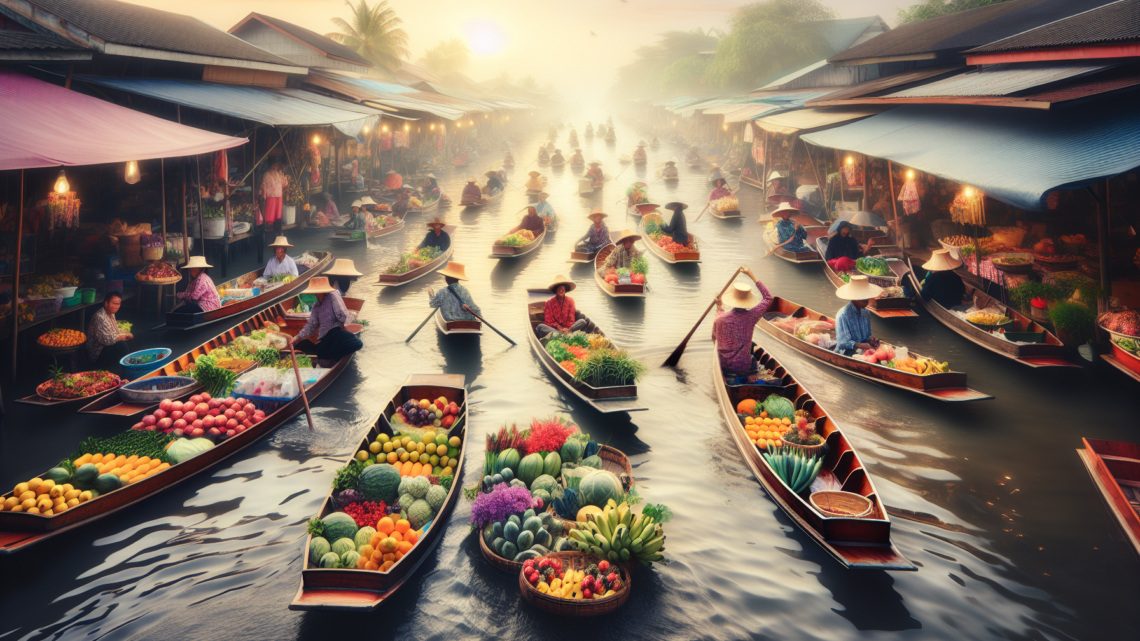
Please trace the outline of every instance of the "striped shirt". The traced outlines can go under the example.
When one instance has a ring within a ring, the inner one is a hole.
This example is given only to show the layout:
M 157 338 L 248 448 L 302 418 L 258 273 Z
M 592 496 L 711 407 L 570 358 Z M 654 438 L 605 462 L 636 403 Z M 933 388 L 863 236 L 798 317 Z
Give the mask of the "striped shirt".
M 468 290 L 461 284 L 455 283 L 435 292 L 429 303 L 430 307 L 441 310 L 443 317 L 446 321 L 469 320 L 478 320 L 477 318 L 463 309 L 463 304 L 465 304 L 476 313 L 481 313 L 480 309 L 474 302 Z M 460 297 L 462 304 L 453 294 L 448 291 L 449 289 Z
M 204 311 L 210 311 L 221 307 L 222 303 L 212 279 L 206 273 L 200 273 L 197 278 L 190 282 L 184 292 L 178 294 L 178 298 L 197 304 Z
M 856 343 L 865 343 L 872 337 L 872 332 L 869 312 L 866 308 L 860 309 L 856 308 L 853 302 L 850 302 L 840 310 L 835 319 L 836 327 L 836 351 L 854 350 Z
M 641 256 L 641 252 L 634 247 L 627 251 L 624 245 L 619 244 L 615 248 L 607 257 L 604 264 L 605 268 L 613 267 L 614 269 L 630 268 L 632 260 Z
M 96 361 L 104 348 L 115 343 L 121 334 L 115 316 L 108 313 L 105 307 L 100 309 L 92 316 L 87 329 L 86 351 L 89 358 L 92 362 Z

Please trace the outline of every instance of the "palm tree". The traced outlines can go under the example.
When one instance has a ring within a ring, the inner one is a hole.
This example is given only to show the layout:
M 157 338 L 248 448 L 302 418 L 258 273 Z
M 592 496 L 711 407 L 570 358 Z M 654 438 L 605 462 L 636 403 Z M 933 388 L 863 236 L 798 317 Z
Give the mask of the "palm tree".
M 529 74 L 520 79 L 518 85 L 523 88 L 529 90 L 534 91 L 538 89 L 538 82 L 533 76 Z
M 359 0 L 359 4 L 353 5 L 349 0 L 345 0 L 352 13 L 350 22 L 338 17 L 332 18 L 333 23 L 341 31 L 325 34 L 331 39 L 357 51 L 365 58 L 377 65 L 390 70 L 398 69 L 402 60 L 409 57 L 407 33 L 400 27 L 402 20 L 388 4 L 388 0 L 380 0 L 374 5 L 370 7 L 365 0 Z
M 427 51 L 421 61 L 431 72 L 437 76 L 442 77 L 454 72 L 461 71 L 468 66 L 471 52 L 466 42 L 461 38 L 453 38 L 449 40 L 441 40 L 437 46 Z

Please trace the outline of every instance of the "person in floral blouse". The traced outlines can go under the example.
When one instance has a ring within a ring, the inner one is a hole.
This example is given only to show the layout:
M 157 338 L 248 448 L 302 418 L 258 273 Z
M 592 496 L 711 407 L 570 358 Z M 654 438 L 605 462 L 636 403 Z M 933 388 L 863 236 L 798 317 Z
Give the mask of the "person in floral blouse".
M 183 268 L 189 270 L 190 277 L 185 291 L 177 293 L 177 299 L 184 303 L 172 311 L 180 313 L 198 313 L 220 308 L 222 304 L 215 285 L 207 272 L 211 265 L 207 264 L 203 256 L 192 256 Z
M 752 341 L 753 331 L 757 322 L 768 310 L 773 300 L 772 295 L 748 267 L 742 271 L 753 280 L 762 297 L 756 296 L 751 287 L 739 283 L 735 284 L 716 301 L 718 312 L 712 329 L 720 365 L 725 376 L 746 376 L 758 370 L 757 361 L 753 356 Z
M 88 325 L 85 350 L 89 360 L 93 365 L 99 362 L 101 356 L 106 348 L 120 342 L 128 341 L 133 339 L 133 334 L 121 332 L 115 315 L 121 307 L 122 301 L 122 294 L 117 291 L 111 291 L 106 294 L 103 307 L 93 315 Z
M 585 329 L 588 321 L 576 310 L 575 301 L 566 294 L 576 288 L 576 284 L 567 278 L 561 275 L 547 288 L 556 295 L 547 301 L 544 308 L 544 322 L 537 325 L 535 329 L 537 336 L 543 337 L 554 332 L 558 332 L 566 334 Z
M 282 164 L 278 162 L 272 165 L 269 172 L 262 177 L 261 188 L 265 203 L 264 214 L 264 224 L 273 226 L 274 235 L 281 235 L 281 220 L 283 205 L 283 193 L 289 183 L 289 179 L 282 170 Z
M 615 247 L 606 258 L 603 268 L 607 269 L 611 267 L 615 269 L 630 268 L 633 260 L 641 256 L 641 252 L 634 248 L 633 244 L 641 239 L 639 233 L 632 229 L 624 230 L 616 241 L 614 241 Z
M 595 209 L 586 217 L 594 223 L 585 236 L 580 239 L 577 244 L 577 251 L 591 254 L 596 252 L 608 245 L 611 241 L 608 228 L 604 222 L 604 219 L 609 216 L 602 211 L 601 207 L 595 207 Z

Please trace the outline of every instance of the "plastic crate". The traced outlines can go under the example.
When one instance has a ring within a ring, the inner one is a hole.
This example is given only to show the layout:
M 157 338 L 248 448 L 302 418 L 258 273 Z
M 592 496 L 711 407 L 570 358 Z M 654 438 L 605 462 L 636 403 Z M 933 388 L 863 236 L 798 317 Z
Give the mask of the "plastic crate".
M 82 294 L 77 293 L 70 297 L 62 299 L 62 303 L 61 308 L 67 308 L 72 307 L 80 304 L 82 300 Z
M 43 316 L 56 313 L 60 311 L 64 298 L 29 298 L 22 301 L 30 306 L 35 312 L 37 318 Z

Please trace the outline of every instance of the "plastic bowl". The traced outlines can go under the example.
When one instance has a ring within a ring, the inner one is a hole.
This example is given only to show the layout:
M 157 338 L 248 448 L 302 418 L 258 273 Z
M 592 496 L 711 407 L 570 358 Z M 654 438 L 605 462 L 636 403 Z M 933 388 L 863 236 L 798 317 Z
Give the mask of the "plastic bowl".
M 167 363 L 170 359 L 173 350 L 167 348 L 150 348 L 152 349 L 143 350 L 132 353 L 125 356 L 120 360 L 120 364 L 129 372 L 137 376 L 151 372 Z M 131 361 L 147 356 L 156 356 L 155 359 L 145 363 L 131 363 Z
M 79 287 L 64 287 L 56 289 L 57 296 L 66 299 L 73 297 L 78 288 Z

